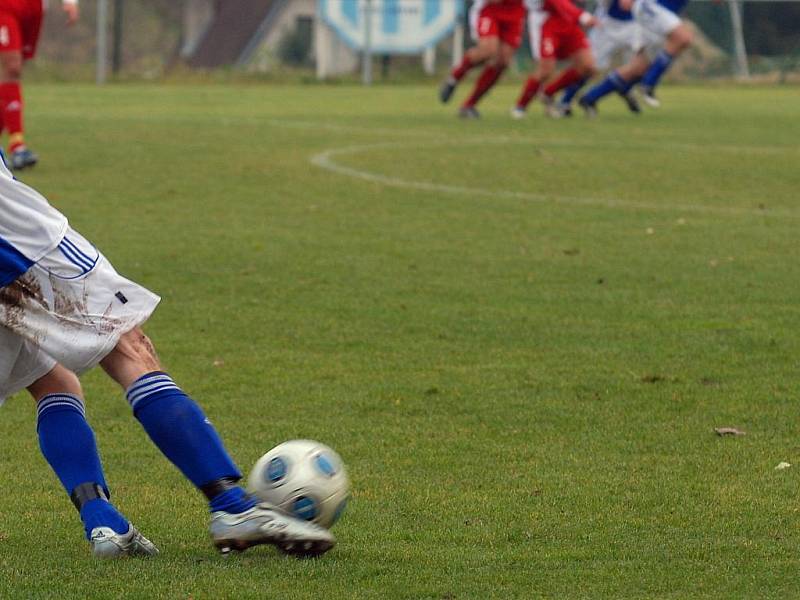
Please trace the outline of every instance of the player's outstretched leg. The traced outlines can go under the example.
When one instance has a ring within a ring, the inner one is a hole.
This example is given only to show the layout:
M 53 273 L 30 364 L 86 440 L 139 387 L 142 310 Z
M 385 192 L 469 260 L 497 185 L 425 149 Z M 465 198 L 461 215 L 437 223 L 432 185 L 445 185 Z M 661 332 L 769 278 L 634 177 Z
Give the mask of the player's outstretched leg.
M 53 370 L 30 386 L 29 390 L 37 402 L 37 430 L 41 452 L 58 477 L 79 513 L 94 556 L 101 558 L 110 558 L 134 555 L 156 555 L 158 551 L 153 544 L 141 535 L 109 501 L 109 493 L 97 448 L 94 434 L 85 417 L 85 409 L 79 382 L 74 374 L 58 364 Z
M 157 447 L 207 498 L 212 515 L 210 532 L 214 543 L 222 552 L 245 549 L 260 544 L 274 544 L 284 552 L 301 555 L 320 555 L 335 546 L 335 538 L 326 530 L 313 524 L 283 515 L 270 506 L 256 503 L 237 483 L 242 474 L 227 452 L 220 437 L 201 409 L 161 368 L 154 349 L 148 338 L 138 328 L 122 336 L 115 349 L 100 363 L 108 374 L 123 386 L 134 415 Z

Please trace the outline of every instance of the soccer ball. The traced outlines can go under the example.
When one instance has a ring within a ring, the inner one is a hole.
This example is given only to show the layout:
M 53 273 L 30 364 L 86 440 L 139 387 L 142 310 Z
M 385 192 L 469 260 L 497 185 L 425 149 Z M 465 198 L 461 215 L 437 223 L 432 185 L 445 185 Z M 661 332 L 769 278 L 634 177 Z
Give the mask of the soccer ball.
M 248 479 L 248 491 L 258 498 L 271 504 L 289 515 L 330 528 L 342 514 L 349 497 L 349 482 L 344 465 L 338 454 L 326 445 L 310 440 L 292 440 L 280 444 L 261 457 L 255 465 Z

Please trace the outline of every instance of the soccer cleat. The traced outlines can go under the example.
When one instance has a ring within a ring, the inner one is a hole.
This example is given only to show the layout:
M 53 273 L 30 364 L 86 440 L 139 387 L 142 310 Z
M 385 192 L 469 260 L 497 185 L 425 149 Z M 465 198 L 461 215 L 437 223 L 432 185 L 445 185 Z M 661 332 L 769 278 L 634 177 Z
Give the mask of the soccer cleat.
M 620 95 L 620 96 L 626 104 L 629 110 L 633 113 L 637 114 L 641 113 L 641 107 L 637 99 L 634 94 L 630 90 L 629 92 Z
M 560 112 L 562 117 L 572 117 L 573 115 L 572 108 L 570 104 L 559 103 L 557 107 Z
M 584 111 L 587 118 L 592 119 L 596 118 L 598 114 L 598 111 L 595 103 L 588 101 L 584 98 L 580 98 L 579 104 Z
M 641 92 L 642 99 L 646 104 L 652 108 L 659 108 L 661 105 L 661 103 L 655 95 L 655 91 L 654 88 L 646 86 L 641 86 L 640 90 Z
M 542 95 L 542 101 L 544 105 L 544 111 L 546 116 L 553 119 L 560 119 L 563 115 L 559 107 L 556 103 L 553 97 L 548 95 Z
M 214 544 L 222 554 L 229 554 L 232 550 L 243 551 L 253 546 L 264 544 L 272 544 L 284 553 L 300 557 L 313 557 L 322 555 L 335 545 L 335 539 L 329 531 L 315 524 L 285 515 L 266 503 L 262 503 L 241 514 L 233 514 L 222 511 L 212 513 L 210 532 Z
M 516 106 L 511 109 L 510 114 L 511 118 L 516 120 L 520 120 L 526 118 L 526 111 L 523 107 Z
M 91 530 L 90 543 L 93 555 L 97 558 L 117 558 L 127 556 L 154 556 L 159 553 L 158 549 L 131 524 L 126 534 L 119 534 L 109 527 L 97 527 Z
M 458 116 L 462 119 L 471 120 L 480 119 L 481 115 L 474 106 L 462 106 L 459 110 Z
M 441 85 L 439 93 L 439 98 L 442 103 L 448 103 L 456 88 L 457 82 L 451 78 L 449 78 Z
M 32 151 L 25 146 L 21 146 L 13 151 L 10 156 L 10 161 L 12 170 L 22 170 L 28 167 L 31 167 L 37 164 L 38 160 L 38 156 Z

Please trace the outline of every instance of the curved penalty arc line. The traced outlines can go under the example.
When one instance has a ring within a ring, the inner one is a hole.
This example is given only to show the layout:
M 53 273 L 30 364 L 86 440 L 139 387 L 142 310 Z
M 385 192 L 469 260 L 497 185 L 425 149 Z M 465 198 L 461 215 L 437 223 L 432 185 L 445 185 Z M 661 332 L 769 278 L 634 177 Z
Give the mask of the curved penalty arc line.
M 658 203 L 597 197 L 547 194 L 446 184 L 398 177 L 345 165 L 337 161 L 338 157 L 355 155 L 378 150 L 397 150 L 455 145 L 462 145 L 466 142 L 486 144 L 511 142 L 507 137 L 468 140 L 427 142 L 388 142 L 356 145 L 327 149 L 310 157 L 309 161 L 312 165 L 336 174 L 388 187 L 412 189 L 426 192 L 519 200 L 568 206 L 580 206 L 616 209 L 676 212 L 733 216 L 799 218 L 799 212 L 755 208 L 714 206 L 668 202 Z

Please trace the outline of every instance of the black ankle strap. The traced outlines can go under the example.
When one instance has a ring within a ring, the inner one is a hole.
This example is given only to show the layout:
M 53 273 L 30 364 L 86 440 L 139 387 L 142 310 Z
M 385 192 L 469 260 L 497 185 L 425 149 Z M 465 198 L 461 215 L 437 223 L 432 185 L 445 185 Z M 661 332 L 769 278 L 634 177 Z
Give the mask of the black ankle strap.
M 94 499 L 100 498 L 109 501 L 110 495 L 103 487 L 96 483 L 92 482 L 85 482 L 75 487 L 70 496 L 71 501 L 79 512 L 86 503 Z
M 209 501 L 213 500 L 215 497 L 224 492 L 235 487 L 240 478 L 241 477 L 224 477 L 204 485 L 199 488 Z

